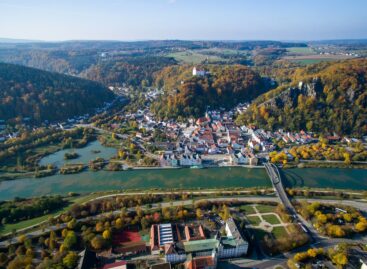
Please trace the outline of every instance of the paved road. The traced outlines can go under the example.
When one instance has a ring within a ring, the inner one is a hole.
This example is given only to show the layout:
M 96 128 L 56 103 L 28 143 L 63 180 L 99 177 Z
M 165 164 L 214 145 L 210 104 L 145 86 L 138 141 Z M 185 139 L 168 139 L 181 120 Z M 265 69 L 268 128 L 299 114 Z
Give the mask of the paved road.
M 249 197 L 241 197 L 235 198 L 231 197 L 227 197 L 209 198 L 204 200 L 211 201 L 229 201 L 252 202 L 254 203 L 259 202 L 278 202 L 278 198 L 275 197 L 251 196 Z M 303 198 L 299 201 L 320 202 L 334 204 L 342 204 L 351 206 L 355 207 L 364 212 L 367 213 L 367 203 L 363 202 L 353 201 L 327 200 L 313 199 Z M 158 203 L 152 204 L 152 209 L 161 207 L 165 207 L 185 205 L 190 205 L 195 201 L 190 199 L 190 200 L 177 201 L 169 202 Z M 39 230 L 26 233 L 24 234 L 30 237 L 36 237 L 43 234 L 47 233 L 52 230 L 57 230 L 62 229 L 67 225 L 63 224 L 58 224 L 60 225 L 51 226 L 45 229 L 41 229 Z M 122 212 L 119 210 L 114 211 L 101 214 L 90 217 L 79 219 L 76 221 L 80 222 L 84 222 L 88 220 L 94 220 L 110 214 L 118 215 Z M 103 195 L 105 196 L 98 197 L 91 200 L 90 201 L 111 197 L 120 196 L 124 196 L 128 195 L 130 196 L 147 194 L 143 192 L 134 192 L 134 193 Z M 8 246 L 10 242 L 13 244 L 19 241 L 14 237 L 11 241 L 5 240 L 0 242 L 0 247 Z M 192 193 L 198 193 L 207 194 L 214 193 L 216 192 L 207 191 L 205 192 L 189 192 Z M 165 192 L 153 192 L 150 194 L 168 194 Z M 132 207 L 127 209 L 127 211 L 134 211 L 136 207 Z M 145 206 L 141 206 L 142 209 L 149 209 Z
M 285 190 L 283 186 L 280 174 L 278 169 L 275 165 L 267 162 L 264 166 L 271 180 L 273 186 L 281 202 L 285 208 L 288 212 L 293 218 L 309 236 L 311 242 L 316 242 L 320 239 L 318 234 L 311 224 L 306 221 L 302 216 L 298 214 L 293 205 L 289 199 Z

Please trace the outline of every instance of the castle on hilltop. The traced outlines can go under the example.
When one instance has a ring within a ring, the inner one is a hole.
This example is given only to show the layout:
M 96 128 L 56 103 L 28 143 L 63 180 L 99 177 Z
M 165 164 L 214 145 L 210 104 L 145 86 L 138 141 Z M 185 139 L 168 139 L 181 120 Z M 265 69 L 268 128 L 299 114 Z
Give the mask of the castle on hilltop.
M 194 67 L 192 72 L 193 76 L 205 76 L 209 74 L 210 73 L 204 70 L 199 70 L 195 67 Z

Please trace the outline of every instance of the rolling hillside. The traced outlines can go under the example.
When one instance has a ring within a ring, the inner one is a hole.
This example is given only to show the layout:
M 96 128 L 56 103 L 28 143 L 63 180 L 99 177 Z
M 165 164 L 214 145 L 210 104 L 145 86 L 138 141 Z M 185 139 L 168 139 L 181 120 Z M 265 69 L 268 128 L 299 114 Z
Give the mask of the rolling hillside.
M 0 63 L 0 119 L 7 120 L 12 120 L 30 117 L 32 121 L 37 122 L 45 120 L 63 120 L 73 116 L 93 112 L 95 108 L 102 106 L 104 102 L 109 101 L 113 99 L 113 93 L 106 88 L 97 83 L 82 79 L 22 66 L 2 63 Z

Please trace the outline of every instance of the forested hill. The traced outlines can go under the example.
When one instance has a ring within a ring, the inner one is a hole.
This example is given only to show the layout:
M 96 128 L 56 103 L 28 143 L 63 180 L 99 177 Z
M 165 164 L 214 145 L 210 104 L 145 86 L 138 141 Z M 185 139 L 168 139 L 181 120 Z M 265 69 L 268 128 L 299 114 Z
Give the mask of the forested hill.
M 144 86 L 151 85 L 154 73 L 167 66 L 176 64 L 176 62 L 173 58 L 157 56 L 128 56 L 110 61 L 100 62 L 91 66 L 79 74 L 81 77 L 103 83 L 105 85 L 119 85 L 123 83 L 134 86 Z
M 289 76 L 290 83 L 286 86 L 284 85 L 259 97 L 247 112 L 238 118 L 239 123 L 249 123 L 269 129 L 273 129 L 282 128 L 295 131 L 306 130 L 329 133 L 335 132 L 339 134 L 351 134 L 359 136 L 367 134 L 367 59 L 357 59 L 331 63 L 322 63 L 294 70 Z
M 159 87 L 163 87 L 165 93 L 162 98 L 153 104 L 152 109 L 162 118 L 168 118 L 198 116 L 202 116 L 205 112 L 208 106 L 215 108 L 223 107 L 229 109 L 241 102 L 249 102 L 261 94 L 268 90 L 268 83 L 256 72 L 245 66 L 239 65 L 208 65 L 204 68 L 210 73 L 205 76 L 198 76 L 194 77 L 192 74 L 192 66 L 174 66 L 168 67 L 156 74 L 155 84 Z
M 0 119 L 5 120 L 14 120 L 15 118 L 30 117 L 33 121 L 38 122 L 44 120 L 62 120 L 77 115 L 81 115 L 89 112 L 93 112 L 95 108 L 102 106 L 104 102 L 109 101 L 113 99 L 113 93 L 106 88 L 95 82 L 73 77 L 22 66 L 10 64 L 0 63 Z

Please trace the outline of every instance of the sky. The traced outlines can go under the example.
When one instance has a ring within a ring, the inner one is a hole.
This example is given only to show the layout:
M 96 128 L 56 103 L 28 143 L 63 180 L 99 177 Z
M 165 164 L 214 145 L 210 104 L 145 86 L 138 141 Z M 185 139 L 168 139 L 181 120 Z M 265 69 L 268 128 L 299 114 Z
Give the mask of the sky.
M 311 40 L 334 39 L 352 39 L 367 38 L 367 0 L 56 0 L 0 0 L 0 38 L 9 38 L 56 41 L 67 40 L 154 40 L 171 39 L 194 40 Z

